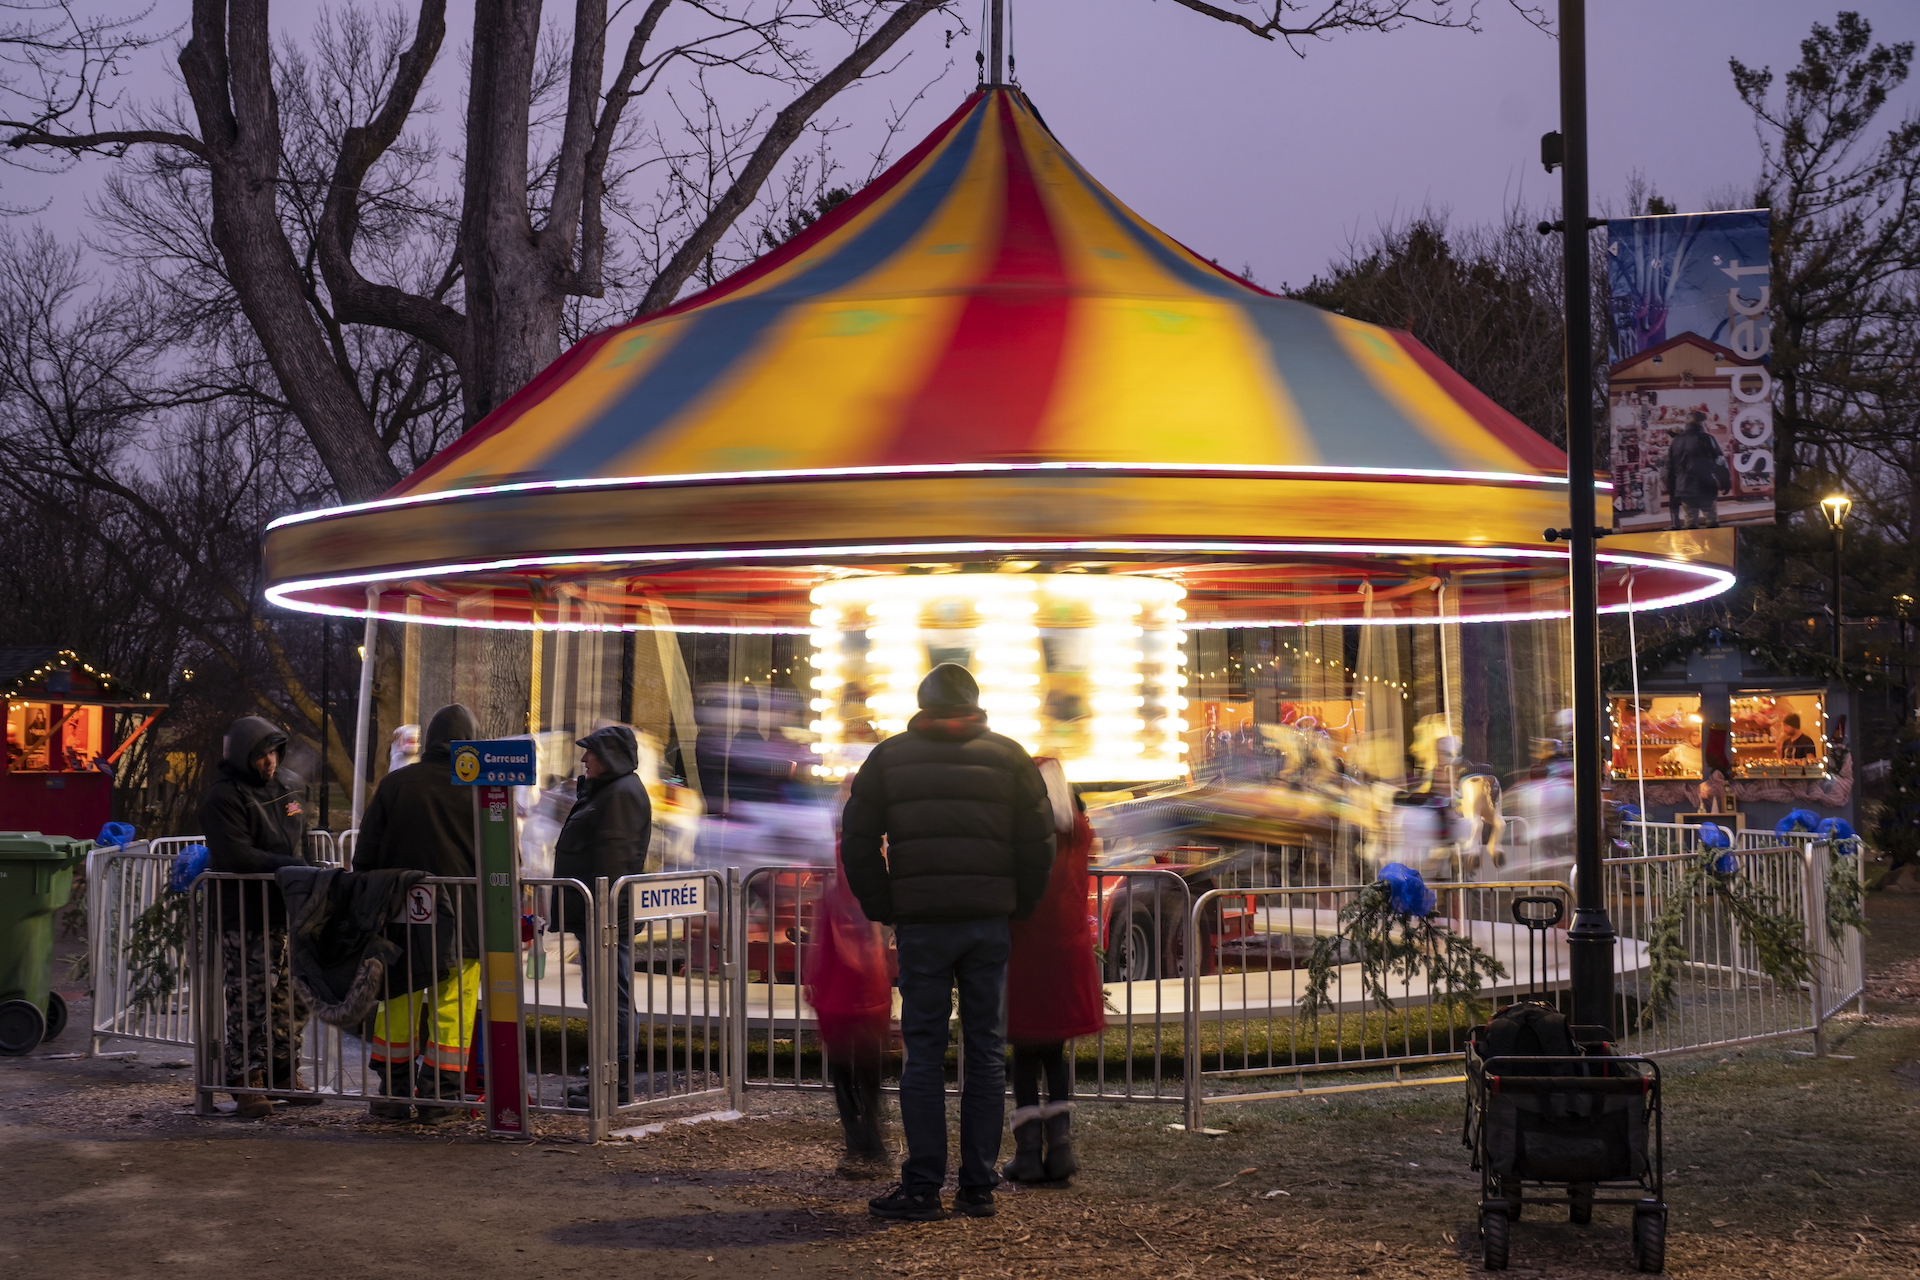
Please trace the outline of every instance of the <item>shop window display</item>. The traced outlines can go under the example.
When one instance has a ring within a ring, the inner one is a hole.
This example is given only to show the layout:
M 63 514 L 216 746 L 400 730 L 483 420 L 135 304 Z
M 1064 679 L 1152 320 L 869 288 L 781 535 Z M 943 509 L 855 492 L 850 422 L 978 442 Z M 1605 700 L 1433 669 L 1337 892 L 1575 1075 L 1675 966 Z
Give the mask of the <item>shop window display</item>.
M 1641 697 L 1638 712 L 1632 698 L 1614 698 L 1612 707 L 1613 777 L 1617 779 L 1678 779 L 1697 780 L 1702 777 L 1704 728 L 1699 695 Z

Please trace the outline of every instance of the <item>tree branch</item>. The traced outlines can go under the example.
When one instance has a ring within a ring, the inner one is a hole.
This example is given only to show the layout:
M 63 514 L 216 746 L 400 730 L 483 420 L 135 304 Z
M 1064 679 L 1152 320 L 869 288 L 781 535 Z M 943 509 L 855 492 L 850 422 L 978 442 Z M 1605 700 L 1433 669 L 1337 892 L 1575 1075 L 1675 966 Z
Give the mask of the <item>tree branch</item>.
M 375 325 L 404 332 L 435 347 L 463 368 L 469 356 L 465 316 L 438 300 L 366 279 L 351 259 L 360 221 L 360 200 L 366 175 L 401 135 L 445 37 L 445 0 L 422 0 L 413 42 L 401 55 L 386 99 L 369 123 L 350 127 L 344 133 L 316 233 L 320 266 L 339 323 Z
M 943 6 L 942 0 L 906 0 L 889 19 L 842 61 L 787 106 L 776 117 L 745 166 L 695 230 L 678 249 L 644 296 L 636 314 L 645 315 L 670 305 L 710 251 L 750 205 L 767 177 L 813 116 L 838 93 L 856 80 L 923 18 Z

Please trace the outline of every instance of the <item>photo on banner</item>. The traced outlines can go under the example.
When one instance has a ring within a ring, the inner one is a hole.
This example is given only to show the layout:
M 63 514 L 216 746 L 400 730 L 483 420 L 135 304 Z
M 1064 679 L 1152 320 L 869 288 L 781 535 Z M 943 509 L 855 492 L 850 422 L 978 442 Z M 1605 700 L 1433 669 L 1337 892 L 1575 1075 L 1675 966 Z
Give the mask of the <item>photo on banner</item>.
M 1768 210 L 1617 218 L 1607 223 L 1610 334 L 1608 392 L 1615 527 L 1623 532 L 1774 522 L 1775 481 Z

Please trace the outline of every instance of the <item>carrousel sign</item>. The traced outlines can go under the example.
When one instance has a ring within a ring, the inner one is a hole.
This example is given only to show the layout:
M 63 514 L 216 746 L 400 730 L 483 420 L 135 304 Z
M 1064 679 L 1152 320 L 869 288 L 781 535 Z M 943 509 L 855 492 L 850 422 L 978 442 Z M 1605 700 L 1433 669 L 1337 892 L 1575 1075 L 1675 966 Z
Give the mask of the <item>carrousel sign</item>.
M 1608 402 L 1612 444 L 1614 527 L 1625 532 L 1773 522 L 1775 481 L 1768 210 L 1621 218 L 1607 223 L 1610 331 Z

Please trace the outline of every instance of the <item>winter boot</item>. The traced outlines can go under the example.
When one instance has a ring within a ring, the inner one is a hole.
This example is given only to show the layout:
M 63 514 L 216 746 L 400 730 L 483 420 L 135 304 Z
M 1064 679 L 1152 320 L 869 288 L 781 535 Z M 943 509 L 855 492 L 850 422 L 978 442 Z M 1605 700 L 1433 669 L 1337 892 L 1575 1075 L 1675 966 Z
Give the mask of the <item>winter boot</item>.
M 425 1125 L 445 1125 L 459 1122 L 468 1118 L 469 1112 L 464 1095 L 465 1071 L 423 1070 L 417 1096 L 421 1099 L 433 1098 L 440 1101 L 438 1106 L 423 1101 L 416 1106 L 418 1122 Z
M 1040 1110 L 1045 1131 L 1046 1149 L 1044 1161 L 1045 1176 L 1049 1181 L 1066 1182 L 1079 1171 L 1072 1147 L 1071 1128 L 1074 1105 L 1070 1100 L 1045 1104 Z
M 1015 1109 L 1009 1117 L 1008 1124 L 1016 1142 L 1016 1154 L 1001 1169 L 1002 1176 L 1010 1182 L 1040 1182 L 1049 1179 L 1042 1157 L 1042 1149 L 1044 1122 L 1042 1118 L 1044 1108 L 1036 1105 Z
M 314 1106 L 321 1105 L 323 1098 L 300 1078 L 298 1066 L 276 1062 L 271 1077 L 277 1087 L 295 1092 L 296 1097 L 278 1100 L 287 1105 L 296 1106 Z
M 259 1094 L 235 1094 L 236 1117 L 245 1120 L 258 1120 L 271 1116 L 273 1109 L 272 1100 Z M 245 1086 L 254 1089 L 263 1089 L 267 1087 L 266 1072 L 256 1069 L 248 1072 L 245 1078 Z
M 413 1091 L 411 1062 L 375 1063 L 374 1071 L 382 1086 L 382 1092 L 389 1096 L 369 1101 L 369 1115 L 375 1119 L 401 1122 L 410 1121 L 413 1113 L 412 1105 L 404 1099 L 411 1098 Z

